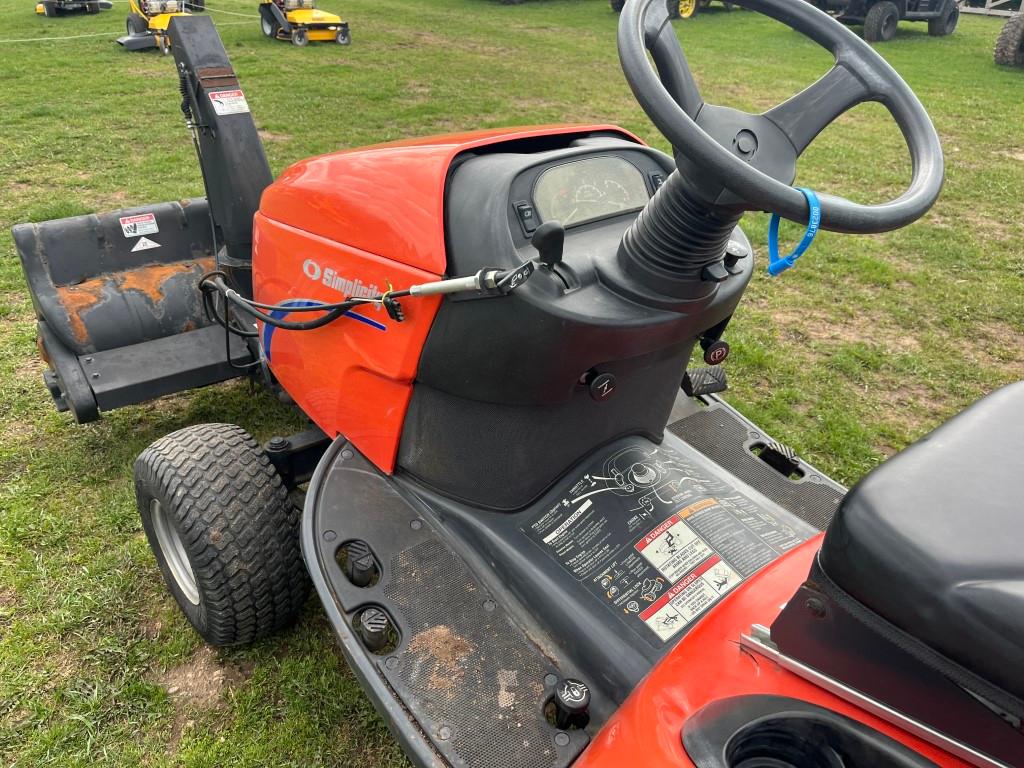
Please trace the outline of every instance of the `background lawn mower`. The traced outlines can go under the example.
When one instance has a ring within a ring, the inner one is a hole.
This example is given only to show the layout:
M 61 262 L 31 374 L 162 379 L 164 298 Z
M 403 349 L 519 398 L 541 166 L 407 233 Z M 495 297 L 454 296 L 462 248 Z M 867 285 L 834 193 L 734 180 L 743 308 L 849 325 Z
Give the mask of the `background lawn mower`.
M 99 13 L 100 10 L 110 10 L 114 6 L 110 0 L 44 0 L 36 5 L 35 12 L 50 18 L 67 13 L 83 11 L 89 14 Z
M 169 23 L 185 111 L 205 180 L 206 198 L 19 226 L 13 232 L 35 306 L 48 387 L 58 408 L 88 422 L 107 410 L 241 375 L 286 394 L 312 421 L 309 430 L 258 444 L 234 424 L 195 424 L 154 442 L 135 462 L 137 500 L 143 526 L 169 589 L 197 631 L 214 645 L 244 644 L 294 622 L 312 583 L 352 669 L 413 762 L 419 766 L 921 768 L 1020 767 L 1024 753 L 1024 605 L 1019 458 L 1024 450 L 1024 383 L 995 392 L 883 465 L 847 492 L 720 400 L 728 324 L 754 271 L 753 251 L 739 224 L 745 210 L 767 210 L 817 229 L 863 234 L 905 227 L 925 214 L 941 191 L 944 158 L 931 120 L 909 87 L 870 46 L 808 2 L 744 0 L 742 4 L 811 37 L 837 57 L 835 67 L 809 88 L 759 116 L 703 102 L 661 0 L 628 0 L 617 38 L 624 73 L 640 105 L 675 149 L 669 157 L 613 125 L 518 128 L 411 140 L 330 154 L 298 163 L 273 180 L 244 94 L 209 18 L 180 16 Z M 909 188 L 890 203 L 866 205 L 793 187 L 799 155 L 836 117 L 866 100 L 885 104 L 907 141 L 914 167 Z M 769 270 L 777 275 L 796 258 L 771 256 Z M 301 514 L 288 499 L 294 490 L 306 491 Z
M 259 5 L 262 32 L 266 37 L 283 40 L 290 40 L 294 45 L 305 46 L 310 41 L 334 41 L 342 45 L 351 44 L 350 26 L 337 15 L 317 9 L 315 0 L 265 0 Z
M 667 0 L 666 3 L 668 13 L 670 18 L 681 18 L 685 19 L 693 17 L 698 11 L 708 8 L 711 4 L 711 0 Z M 621 12 L 625 5 L 625 0 L 610 0 L 610 4 L 613 11 L 617 12 Z M 727 10 L 732 10 L 734 4 L 730 2 L 723 2 L 722 5 Z
M 126 21 L 126 35 L 116 41 L 128 50 L 142 50 L 150 48 L 156 48 L 166 55 L 170 50 L 169 23 L 174 17 L 189 15 L 189 11 L 203 11 L 205 7 L 205 0 L 129 0 L 129 14 Z

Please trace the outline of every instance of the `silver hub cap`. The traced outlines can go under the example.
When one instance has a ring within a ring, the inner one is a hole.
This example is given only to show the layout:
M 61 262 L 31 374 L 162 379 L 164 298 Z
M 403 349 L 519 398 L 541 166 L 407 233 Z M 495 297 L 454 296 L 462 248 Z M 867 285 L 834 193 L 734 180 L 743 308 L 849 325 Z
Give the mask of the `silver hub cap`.
M 177 531 L 164 512 L 161 503 L 156 499 L 151 499 L 150 512 L 156 537 L 171 574 L 180 590 L 189 602 L 198 606 L 200 601 L 196 580 L 188 559 L 184 545 Z

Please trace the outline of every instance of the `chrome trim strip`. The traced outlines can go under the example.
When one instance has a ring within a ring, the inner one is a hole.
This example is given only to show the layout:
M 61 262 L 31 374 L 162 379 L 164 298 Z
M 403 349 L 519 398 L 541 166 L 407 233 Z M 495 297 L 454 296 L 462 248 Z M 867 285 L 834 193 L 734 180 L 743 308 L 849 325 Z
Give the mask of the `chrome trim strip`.
M 742 647 L 770 659 L 786 670 L 810 682 L 933 745 L 945 750 L 951 754 L 980 768 L 1012 768 L 915 720 L 891 708 L 796 660 L 784 655 L 771 643 L 769 629 L 755 624 L 749 634 L 741 635 L 740 643 Z

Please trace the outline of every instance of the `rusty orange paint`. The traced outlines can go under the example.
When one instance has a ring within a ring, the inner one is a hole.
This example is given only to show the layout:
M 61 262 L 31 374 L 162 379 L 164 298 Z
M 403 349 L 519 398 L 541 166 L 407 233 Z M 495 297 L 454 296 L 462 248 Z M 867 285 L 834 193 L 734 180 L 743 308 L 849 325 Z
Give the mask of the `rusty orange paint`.
M 197 278 L 215 269 L 215 260 L 211 257 L 206 259 L 168 264 L 159 264 L 146 266 L 135 269 L 111 275 L 120 290 L 135 290 L 142 293 L 155 303 L 160 302 L 164 297 L 163 286 L 172 277 L 188 272 L 194 272 Z
M 84 318 L 85 314 L 104 300 L 104 288 L 110 287 L 111 292 L 136 291 L 143 294 L 155 305 L 165 298 L 163 289 L 168 280 L 175 276 L 192 272 L 197 278 L 215 268 L 215 258 L 209 258 L 166 264 L 147 265 L 134 269 L 110 273 L 73 285 L 56 287 L 56 291 L 68 315 L 69 324 L 76 339 L 83 344 L 89 344 L 89 334 Z

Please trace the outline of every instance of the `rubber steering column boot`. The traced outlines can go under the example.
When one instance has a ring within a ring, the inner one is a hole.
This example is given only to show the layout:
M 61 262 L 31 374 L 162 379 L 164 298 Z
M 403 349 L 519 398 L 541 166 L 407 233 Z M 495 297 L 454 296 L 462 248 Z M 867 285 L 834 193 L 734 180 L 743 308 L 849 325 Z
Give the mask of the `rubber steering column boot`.
M 728 277 L 723 261 L 730 238 L 743 213 L 716 213 L 688 192 L 688 182 L 675 170 L 667 179 L 623 236 L 618 253 L 619 264 L 625 274 L 654 293 L 685 300 L 704 298 L 715 291 L 717 283 Z

